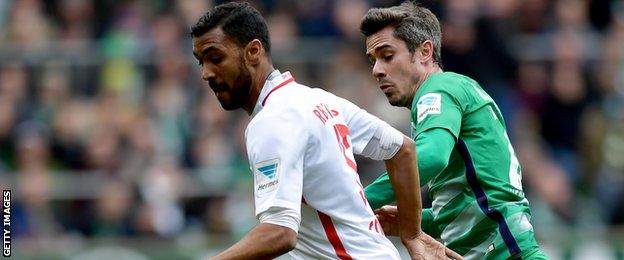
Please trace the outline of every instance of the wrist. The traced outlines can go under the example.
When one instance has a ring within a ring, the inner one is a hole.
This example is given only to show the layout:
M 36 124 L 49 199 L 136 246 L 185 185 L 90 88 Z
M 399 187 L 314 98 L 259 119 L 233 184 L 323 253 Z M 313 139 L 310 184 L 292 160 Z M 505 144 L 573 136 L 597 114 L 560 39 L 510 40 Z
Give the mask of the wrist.
M 409 233 L 410 234 L 400 234 L 400 238 L 402 243 L 405 244 L 417 239 L 423 234 L 422 230 L 419 229 L 418 231 Z

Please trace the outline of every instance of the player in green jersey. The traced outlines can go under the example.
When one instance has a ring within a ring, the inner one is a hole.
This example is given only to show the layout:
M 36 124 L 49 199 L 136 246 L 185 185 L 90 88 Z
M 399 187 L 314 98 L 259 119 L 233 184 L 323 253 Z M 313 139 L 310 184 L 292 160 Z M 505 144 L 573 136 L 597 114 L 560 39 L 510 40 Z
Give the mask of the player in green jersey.
M 530 220 L 529 204 L 524 195 L 521 182 L 521 169 L 506 132 L 505 123 L 498 107 L 489 95 L 471 78 L 451 72 L 443 72 L 440 62 L 441 35 L 439 21 L 429 10 L 407 1 L 399 6 L 370 9 L 362 21 L 360 29 L 366 37 L 367 54 L 372 64 L 372 72 L 391 105 L 411 108 L 412 137 L 417 143 L 418 166 L 420 171 L 420 186 L 428 185 L 433 207 L 423 210 L 422 223 L 423 230 L 432 236 L 439 238 L 451 249 L 469 259 L 547 259 L 539 249 Z M 387 235 L 396 233 L 396 207 L 382 205 L 394 202 L 395 197 L 387 174 L 383 174 L 364 190 L 372 208 L 381 208 L 376 211 Z

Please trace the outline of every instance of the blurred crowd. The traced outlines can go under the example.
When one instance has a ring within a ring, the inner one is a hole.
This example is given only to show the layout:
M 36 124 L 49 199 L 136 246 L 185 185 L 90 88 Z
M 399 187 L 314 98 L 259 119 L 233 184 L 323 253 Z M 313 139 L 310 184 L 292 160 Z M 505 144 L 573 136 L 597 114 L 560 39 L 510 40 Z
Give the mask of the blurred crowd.
M 241 111 L 225 113 L 200 77 L 200 69 L 192 57 L 189 29 L 207 9 L 224 1 L 190 0 L 49 0 L 0 1 L 0 187 L 14 189 L 13 230 L 27 248 L 46 250 L 44 240 L 61 236 L 94 237 L 157 237 L 169 240 L 195 231 L 216 244 L 229 242 L 253 227 L 252 179 L 246 159 L 243 135 L 249 117 Z M 524 186 L 532 205 L 538 236 L 549 237 L 538 228 L 549 226 L 548 218 L 564 228 L 585 225 L 613 228 L 624 225 L 624 0 L 432 0 L 420 2 L 439 16 L 443 31 L 442 56 L 444 69 L 474 77 L 497 102 L 505 115 L 508 131 L 523 167 Z M 374 83 L 364 52 L 364 42 L 358 30 L 360 19 L 369 8 L 401 3 L 393 0 L 256 0 L 251 2 L 267 19 L 271 36 L 274 63 L 279 70 L 289 71 L 303 84 L 323 88 L 350 100 L 408 134 L 410 113 L 404 109 L 392 108 Z M 383 164 L 358 158 L 363 183 L 368 183 L 383 171 Z

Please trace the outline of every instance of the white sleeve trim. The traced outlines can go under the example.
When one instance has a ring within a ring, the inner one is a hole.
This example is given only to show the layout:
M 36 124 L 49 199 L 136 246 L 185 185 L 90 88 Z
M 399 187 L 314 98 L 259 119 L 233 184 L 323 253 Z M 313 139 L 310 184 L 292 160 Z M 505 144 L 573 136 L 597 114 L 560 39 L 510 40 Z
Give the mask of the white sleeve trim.
M 299 226 L 301 221 L 299 213 L 295 210 L 287 208 L 275 207 L 271 207 L 271 208 L 259 214 L 258 218 L 260 223 L 268 223 L 285 227 L 289 228 L 298 233 Z
M 401 132 L 393 128 L 385 122 L 377 128 L 373 136 L 366 146 L 362 152 L 362 155 L 375 160 L 387 160 L 393 157 L 398 151 L 403 144 L 404 136 Z

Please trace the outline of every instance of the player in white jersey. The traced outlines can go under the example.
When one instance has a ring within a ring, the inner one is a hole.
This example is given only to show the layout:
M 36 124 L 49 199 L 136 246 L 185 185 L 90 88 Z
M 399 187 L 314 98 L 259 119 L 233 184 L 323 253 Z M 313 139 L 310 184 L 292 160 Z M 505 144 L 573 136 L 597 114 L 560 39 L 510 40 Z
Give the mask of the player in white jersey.
M 398 259 L 399 255 L 393 245 L 383 234 L 373 212 L 367 204 L 357 173 L 353 152 L 366 155 L 374 159 L 389 159 L 396 153 L 403 142 L 403 135 L 380 120 L 360 109 L 351 103 L 319 89 L 312 89 L 294 82 L 289 72 L 282 74 L 275 70 L 270 75 L 259 96 L 246 132 L 247 150 L 254 175 L 256 212 L 261 221 L 272 212 L 278 210 L 298 221 L 275 222 L 274 224 L 285 224 L 292 229 L 299 232 L 297 247 L 290 253 L 293 259 L 326 258 L 357 259 Z
M 204 15 L 192 29 L 193 52 L 202 67 L 202 78 L 207 81 L 225 110 L 242 108 L 253 117 L 246 130 L 247 151 L 254 178 L 255 211 L 260 223 L 236 244 L 218 255 L 214 259 L 261 259 L 272 258 L 288 252 L 293 259 L 399 259 L 398 252 L 384 235 L 380 225 L 366 201 L 357 173 L 354 153 L 385 161 L 396 194 L 402 241 L 413 259 L 438 259 L 458 256 L 420 230 L 421 207 L 418 175 L 413 142 L 387 124 L 347 101 L 322 90 L 309 88 L 295 82 L 290 73 L 282 74 L 273 68 L 270 59 L 270 48 L 266 23 L 260 14 L 247 3 L 228 3 L 216 7 Z

